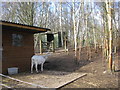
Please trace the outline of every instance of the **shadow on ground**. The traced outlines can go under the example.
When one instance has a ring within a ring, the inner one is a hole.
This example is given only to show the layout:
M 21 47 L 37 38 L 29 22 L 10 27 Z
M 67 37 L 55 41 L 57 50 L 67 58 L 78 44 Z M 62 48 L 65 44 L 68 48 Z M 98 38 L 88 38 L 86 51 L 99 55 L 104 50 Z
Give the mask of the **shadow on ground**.
M 95 58 L 94 57 L 89 60 L 87 58 L 86 53 L 82 53 L 81 56 L 82 58 L 80 60 L 76 60 L 74 56 L 74 52 L 68 52 L 70 53 L 61 52 L 63 53 L 53 54 L 54 55 L 50 57 L 48 61 L 47 59 L 47 63 L 44 64 L 44 69 L 47 70 L 60 71 L 69 72 L 73 72 L 84 66 L 89 64 L 90 63 L 95 61 Z M 97 56 L 97 53 L 96 54 Z M 40 66 L 39 67 L 40 69 Z

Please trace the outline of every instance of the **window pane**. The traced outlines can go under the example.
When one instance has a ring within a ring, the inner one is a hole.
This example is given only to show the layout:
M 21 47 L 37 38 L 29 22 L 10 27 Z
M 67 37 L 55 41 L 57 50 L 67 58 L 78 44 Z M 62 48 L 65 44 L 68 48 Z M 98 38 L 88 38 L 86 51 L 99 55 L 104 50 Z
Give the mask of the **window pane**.
M 23 36 L 19 34 L 12 34 L 12 45 L 15 46 L 22 46 L 24 44 L 22 42 Z

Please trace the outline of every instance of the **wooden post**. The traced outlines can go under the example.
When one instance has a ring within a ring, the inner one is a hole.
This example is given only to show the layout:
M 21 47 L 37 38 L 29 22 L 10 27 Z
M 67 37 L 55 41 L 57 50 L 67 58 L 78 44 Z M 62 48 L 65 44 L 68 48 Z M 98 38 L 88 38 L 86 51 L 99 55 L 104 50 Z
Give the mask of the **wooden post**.
M 42 40 L 40 38 L 39 42 L 40 50 L 40 54 L 42 54 Z
M 52 41 L 52 51 L 55 52 L 54 41 Z
M 64 43 L 65 47 L 64 45 L 65 48 L 65 52 L 67 52 L 67 40 L 65 36 Z

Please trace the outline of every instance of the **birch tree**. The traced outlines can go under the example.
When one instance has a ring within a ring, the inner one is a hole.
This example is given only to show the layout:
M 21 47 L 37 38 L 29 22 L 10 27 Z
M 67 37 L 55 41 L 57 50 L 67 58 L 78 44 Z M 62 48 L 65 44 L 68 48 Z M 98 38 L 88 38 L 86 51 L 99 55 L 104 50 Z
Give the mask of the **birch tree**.
M 112 59 L 112 24 L 111 11 L 112 10 L 111 6 L 111 2 L 107 0 L 106 0 L 105 4 L 106 3 L 107 16 L 108 24 L 109 38 L 109 59 L 108 57 L 109 65 L 108 66 L 110 71 L 112 71 L 112 62 L 113 64 Z
M 75 1 L 73 0 L 72 7 L 73 5 L 73 18 L 72 16 L 73 21 L 73 25 L 74 37 L 74 42 L 75 54 L 75 58 L 77 55 L 76 56 L 77 50 L 77 37 L 76 26 L 75 22 L 76 24 L 75 17 Z
M 63 46 L 63 36 L 62 23 L 62 2 L 59 3 L 60 7 L 59 6 L 60 15 L 59 20 L 60 26 L 61 38 L 61 46 Z

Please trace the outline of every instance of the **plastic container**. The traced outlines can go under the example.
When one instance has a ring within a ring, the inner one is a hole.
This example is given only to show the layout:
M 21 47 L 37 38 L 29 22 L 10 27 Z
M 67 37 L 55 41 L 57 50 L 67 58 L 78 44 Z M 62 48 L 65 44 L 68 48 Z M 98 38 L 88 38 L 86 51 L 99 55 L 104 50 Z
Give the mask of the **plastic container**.
M 14 74 L 18 74 L 18 68 L 16 67 L 11 67 L 13 68 L 8 68 L 8 74 L 10 75 Z

